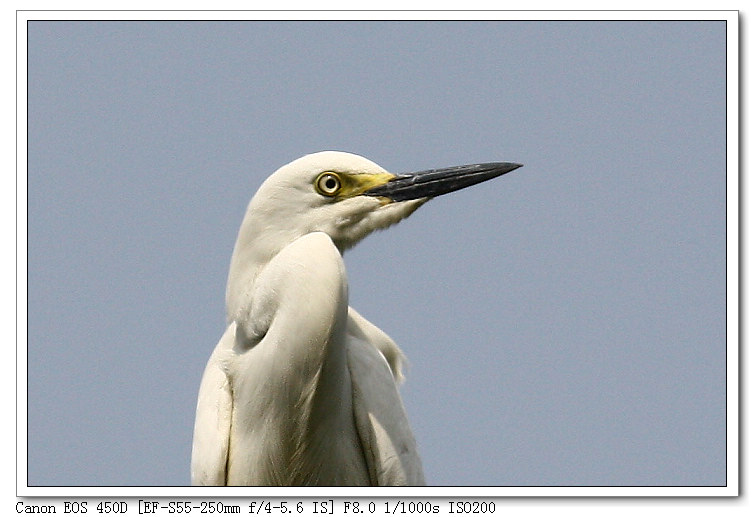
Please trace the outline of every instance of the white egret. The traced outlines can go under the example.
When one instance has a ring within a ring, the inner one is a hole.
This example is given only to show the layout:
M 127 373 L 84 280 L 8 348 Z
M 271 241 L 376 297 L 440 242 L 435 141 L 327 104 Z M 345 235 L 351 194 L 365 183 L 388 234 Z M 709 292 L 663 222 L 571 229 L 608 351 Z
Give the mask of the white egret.
M 376 229 L 385 228 L 405 218 L 430 198 L 481 182 L 521 167 L 513 163 L 486 163 L 395 175 L 368 160 L 353 154 L 329 151 L 307 155 L 279 169 L 264 182 L 247 207 L 232 256 L 226 294 L 227 329 L 210 357 L 201 382 L 197 406 L 191 466 L 192 485 L 335 486 L 358 485 L 423 485 L 424 477 L 418 452 L 397 387 L 402 378 L 403 354 L 391 338 L 348 306 L 348 288 L 342 253 Z

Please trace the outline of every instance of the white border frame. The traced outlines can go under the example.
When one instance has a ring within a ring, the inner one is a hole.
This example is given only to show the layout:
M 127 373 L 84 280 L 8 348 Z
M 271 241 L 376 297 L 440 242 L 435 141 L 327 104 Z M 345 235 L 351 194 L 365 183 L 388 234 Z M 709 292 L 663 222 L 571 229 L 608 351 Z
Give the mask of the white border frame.
M 154 11 L 16 11 L 17 132 L 16 151 L 17 181 L 17 351 L 16 392 L 17 444 L 16 495 L 25 497 L 46 496 L 70 499 L 77 497 L 118 498 L 149 497 L 153 498 L 180 497 L 206 498 L 210 497 L 279 498 L 368 497 L 373 498 L 442 497 L 446 500 L 468 497 L 488 498 L 506 496 L 530 497 L 641 496 L 735 496 L 739 494 L 739 287 L 739 23 L 737 11 L 268 11 L 177 11 L 158 10 Z M 305 19 L 310 20 L 446 20 L 634 20 L 719 20 L 727 22 L 727 80 L 726 84 L 727 154 L 727 368 L 727 472 L 726 487 L 494 487 L 326 488 L 187 487 L 27 487 L 27 392 L 27 294 L 26 290 L 27 212 L 26 172 L 27 168 L 27 22 L 33 20 L 253 20 Z

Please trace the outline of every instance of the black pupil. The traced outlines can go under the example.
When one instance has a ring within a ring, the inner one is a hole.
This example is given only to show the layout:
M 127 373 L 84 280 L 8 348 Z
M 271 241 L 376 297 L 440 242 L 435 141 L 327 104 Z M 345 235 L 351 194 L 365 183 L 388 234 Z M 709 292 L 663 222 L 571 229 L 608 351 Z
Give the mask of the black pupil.
M 336 180 L 334 178 L 330 177 L 326 179 L 325 184 L 326 189 L 331 190 L 336 188 L 337 184 Z

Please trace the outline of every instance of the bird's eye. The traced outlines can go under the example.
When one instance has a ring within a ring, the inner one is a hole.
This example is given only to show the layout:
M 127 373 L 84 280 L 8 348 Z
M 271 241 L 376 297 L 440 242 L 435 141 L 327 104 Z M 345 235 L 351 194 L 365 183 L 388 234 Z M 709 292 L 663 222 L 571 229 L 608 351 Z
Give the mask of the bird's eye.
M 316 179 L 315 185 L 318 192 L 323 195 L 331 197 L 336 195 L 341 187 L 341 182 L 338 176 L 331 172 L 324 172 Z

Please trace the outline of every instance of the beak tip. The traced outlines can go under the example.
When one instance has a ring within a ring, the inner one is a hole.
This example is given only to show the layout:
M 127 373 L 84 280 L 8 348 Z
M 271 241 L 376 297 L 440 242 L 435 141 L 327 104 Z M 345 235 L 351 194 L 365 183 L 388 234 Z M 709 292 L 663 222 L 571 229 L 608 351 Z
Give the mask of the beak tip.
M 512 162 L 505 162 L 500 165 L 504 168 L 508 170 L 506 171 L 509 172 L 519 168 L 523 166 L 523 164 Z

